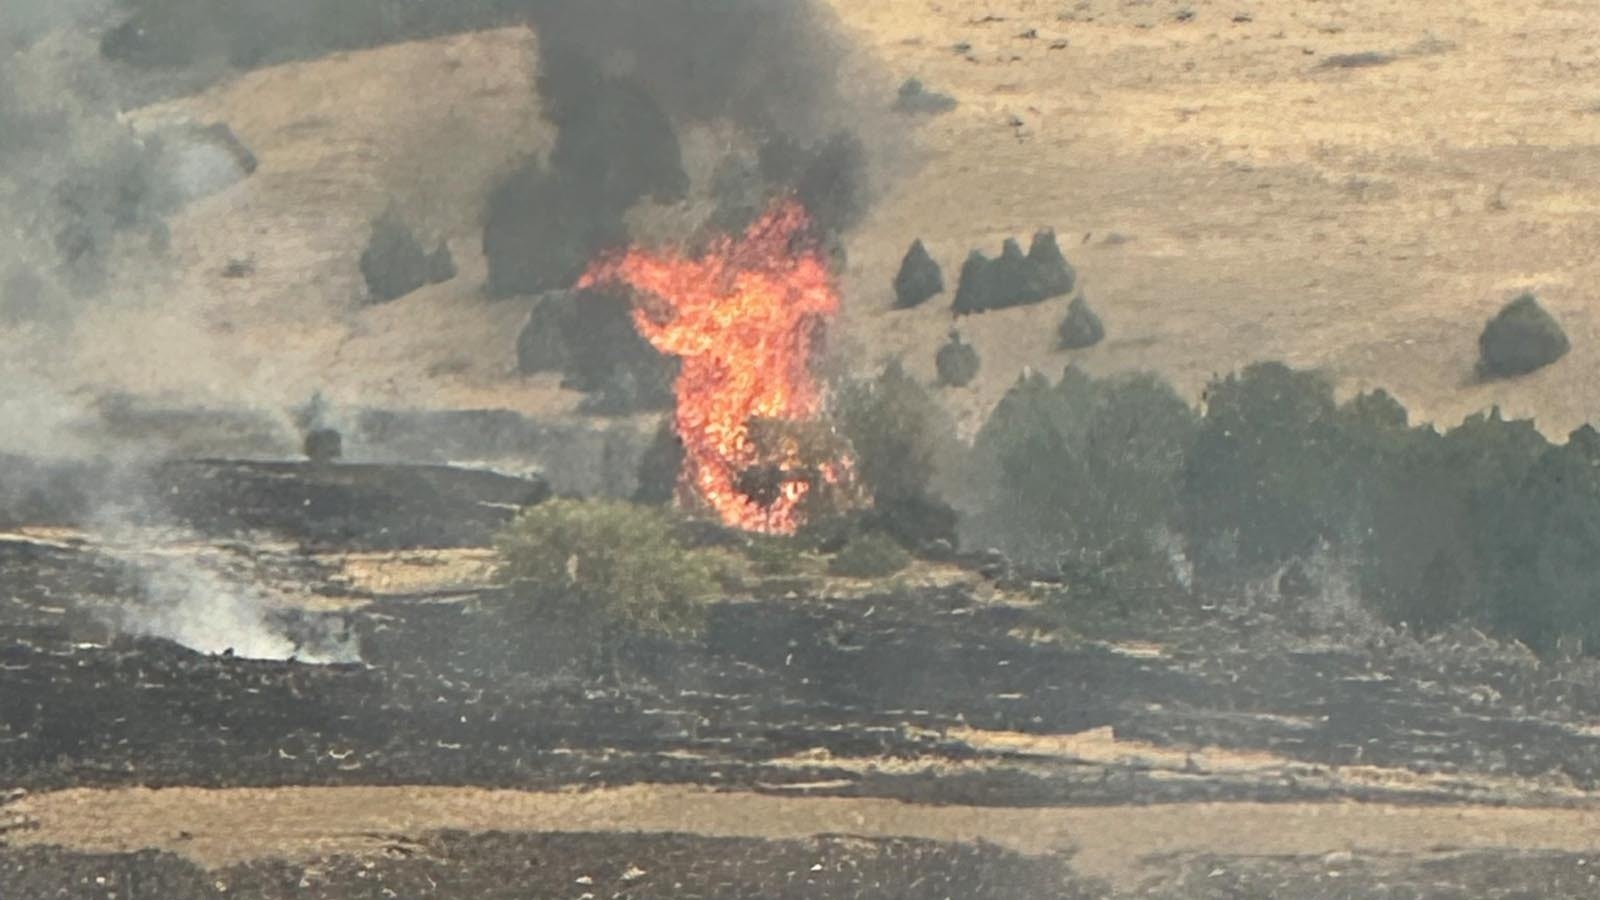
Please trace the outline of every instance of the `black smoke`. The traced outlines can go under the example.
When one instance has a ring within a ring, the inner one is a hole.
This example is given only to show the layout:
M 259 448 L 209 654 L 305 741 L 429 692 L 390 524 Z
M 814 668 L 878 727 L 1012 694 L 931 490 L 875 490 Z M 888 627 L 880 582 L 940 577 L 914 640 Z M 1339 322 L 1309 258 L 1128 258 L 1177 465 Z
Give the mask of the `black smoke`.
M 739 230 L 777 194 L 794 193 L 811 210 L 823 237 L 834 238 L 858 219 L 866 204 L 869 153 L 859 109 L 842 88 L 855 61 L 830 8 L 818 0 L 342 0 L 118 0 L 123 19 L 101 40 L 104 56 L 139 68 L 172 70 L 217 65 L 246 68 L 345 50 L 497 26 L 528 24 L 538 33 L 538 88 L 548 120 L 560 133 L 550 158 L 526 160 L 496 187 L 485 219 L 484 248 L 490 263 L 490 294 L 525 295 L 569 287 L 593 255 L 630 239 L 624 215 L 639 202 L 677 203 L 690 191 L 680 136 L 687 127 L 717 122 L 732 127 L 753 152 L 722 161 L 704 231 Z

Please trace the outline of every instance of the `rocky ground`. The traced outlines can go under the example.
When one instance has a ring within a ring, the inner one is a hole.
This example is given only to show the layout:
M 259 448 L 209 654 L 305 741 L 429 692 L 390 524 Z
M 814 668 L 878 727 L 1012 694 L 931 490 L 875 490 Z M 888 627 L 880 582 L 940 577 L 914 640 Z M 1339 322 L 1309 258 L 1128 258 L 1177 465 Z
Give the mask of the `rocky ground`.
M 924 565 L 889 583 L 816 578 L 753 580 L 714 608 L 708 634 L 695 644 L 635 643 L 613 671 L 593 668 L 561 626 L 530 617 L 486 578 L 491 560 L 469 530 L 420 527 L 396 531 L 382 510 L 441 496 L 470 498 L 484 476 L 438 467 L 384 481 L 402 498 L 354 520 L 315 503 L 264 518 L 247 485 L 269 473 L 294 491 L 359 479 L 360 468 L 216 463 L 163 483 L 162 495 L 184 486 L 191 516 L 172 529 L 111 533 L 69 524 L 17 528 L 0 538 L 0 782 L 14 797 L 0 812 L 0 871 L 27 896 L 276 896 L 305 882 L 312 896 L 489 896 L 477 884 L 523 896 L 1037 896 L 1131 894 L 1158 896 L 1589 896 L 1588 855 L 1599 851 L 1600 675 L 1592 663 L 1545 664 L 1472 635 L 1421 642 L 1350 619 L 1329 625 L 1265 601 L 1180 601 L 1157 622 L 1091 617 L 1045 587 L 997 586 L 957 567 Z M 259 615 L 231 620 L 285 634 L 304 659 L 331 633 L 360 652 L 337 664 L 191 651 L 160 628 L 164 581 L 177 559 L 214 591 L 252 584 Z

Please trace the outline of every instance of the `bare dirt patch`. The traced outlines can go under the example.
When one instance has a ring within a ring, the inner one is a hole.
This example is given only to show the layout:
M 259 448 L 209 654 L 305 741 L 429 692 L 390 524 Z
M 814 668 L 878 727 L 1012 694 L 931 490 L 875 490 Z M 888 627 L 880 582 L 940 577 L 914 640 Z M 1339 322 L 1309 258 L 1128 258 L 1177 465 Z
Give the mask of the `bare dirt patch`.
M 1137 885 L 1145 860 L 1174 856 L 1317 856 L 1336 853 L 1423 855 L 1448 850 L 1512 849 L 1600 853 L 1600 811 L 1469 807 L 1396 807 L 1362 804 L 1202 804 L 1026 810 L 920 805 L 854 798 L 786 798 L 685 788 L 639 786 L 588 792 L 536 793 L 443 788 L 282 788 L 266 790 L 73 790 L 24 798 L 5 810 L 11 825 L 6 838 L 17 846 L 58 846 L 92 853 L 123 853 L 146 848 L 169 851 L 213 869 L 266 858 L 310 860 L 333 855 L 379 854 L 397 839 L 420 840 L 435 832 L 657 832 L 716 837 L 794 840 L 835 833 L 871 839 L 910 838 L 947 843 L 982 841 L 1024 855 L 1070 854 L 1075 871 L 1125 887 Z

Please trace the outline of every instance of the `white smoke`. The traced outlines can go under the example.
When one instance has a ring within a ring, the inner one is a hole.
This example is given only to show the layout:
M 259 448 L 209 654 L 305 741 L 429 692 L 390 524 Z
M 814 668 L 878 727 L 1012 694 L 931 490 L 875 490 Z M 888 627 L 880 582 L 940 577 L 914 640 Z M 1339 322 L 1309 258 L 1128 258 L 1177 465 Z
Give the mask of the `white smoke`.
M 122 633 L 170 640 L 201 653 L 259 660 L 292 660 L 317 665 L 360 663 L 359 640 L 341 617 L 307 612 L 289 591 L 275 588 L 257 558 L 243 550 L 225 551 L 140 528 L 138 535 L 124 531 L 107 550 L 137 573 L 138 591 L 105 611 L 111 625 Z

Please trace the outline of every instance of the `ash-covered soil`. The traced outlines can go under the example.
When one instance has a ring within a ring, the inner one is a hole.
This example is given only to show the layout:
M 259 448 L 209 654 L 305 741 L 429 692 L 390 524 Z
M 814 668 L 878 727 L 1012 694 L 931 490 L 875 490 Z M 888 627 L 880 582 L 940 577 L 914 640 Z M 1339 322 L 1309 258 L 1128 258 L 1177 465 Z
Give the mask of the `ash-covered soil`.
M 386 550 L 385 529 L 445 495 L 487 517 L 509 513 L 483 499 L 511 483 L 439 468 L 392 480 L 372 533 L 329 526 L 358 520 L 336 504 L 256 505 L 257 481 L 288 480 L 321 497 L 365 470 L 207 463 L 165 470 L 194 512 L 182 530 L 110 534 L 36 526 L 0 535 L 0 782 L 28 803 L 62 788 L 368 786 L 566 791 L 647 785 L 714 792 L 737 807 L 745 797 L 923 804 L 955 816 L 1081 810 L 1091 823 L 1101 808 L 1184 809 L 1198 803 L 1266 802 L 1303 834 L 1321 829 L 1302 809 L 1347 800 L 1445 818 L 1507 807 L 1558 807 L 1589 816 L 1600 779 L 1600 675 L 1593 663 L 1545 663 L 1472 635 L 1422 641 L 1353 620 L 1316 624 L 1300 610 L 1262 602 L 1184 601 L 1146 619 L 1103 620 L 1050 601 L 1051 586 L 1000 587 L 964 570 L 923 564 L 892 583 L 807 579 L 750 583 L 713 608 L 707 633 L 693 643 L 633 642 L 613 662 L 589 656 L 579 632 L 533 615 L 488 582 L 479 534 L 437 529 L 418 517 L 415 539 Z M 1202 848 L 1141 818 L 1126 861 L 1103 845 L 1076 871 L 1057 849 L 1084 846 L 1069 825 L 1043 858 L 978 849 L 984 826 L 959 827 L 926 845 L 893 840 L 893 823 L 875 825 L 878 842 L 786 843 L 741 820 L 695 822 L 686 835 L 441 835 L 430 826 L 309 867 L 264 850 L 261 860 L 200 874 L 195 862 L 143 852 L 105 858 L 23 847 L 36 824 L 0 809 L 0 854 L 22 896 L 129 896 L 209 896 L 221 882 L 238 896 L 272 896 L 316 872 L 311 897 L 404 896 L 487 896 L 475 884 L 515 884 L 537 896 L 583 896 L 1013 896 L 1104 895 L 1088 878 L 1119 873 L 1117 891 L 1154 879 L 1151 896 L 1517 896 L 1466 890 L 1499 866 L 1498 849 L 1583 850 L 1586 837 L 1491 829 L 1475 858 L 1409 850 L 1384 859 L 1382 836 L 1348 860 L 1280 858 L 1240 837 L 1242 865 L 1196 863 Z M 144 568 L 156 559 L 252 585 L 273 605 L 259 620 L 289 636 L 333 632 L 355 638 L 362 662 L 336 666 L 196 653 L 139 624 L 160 595 Z M 1515 856 L 1521 881 L 1548 896 L 1581 896 L 1578 857 Z M 628 860 L 653 875 L 635 885 L 580 887 L 576 866 L 599 880 Z M 517 876 L 533 857 L 553 861 Z
M 336 614 L 358 635 L 364 665 L 326 666 L 203 655 L 162 639 L 108 634 L 94 610 L 138 582 L 123 563 L 79 547 L 0 542 L 0 569 L 13 589 L 4 607 L 6 689 L 0 696 L 0 782 L 36 789 L 81 785 L 467 784 L 543 788 L 656 781 L 991 805 L 1352 797 L 1411 800 L 1472 799 L 1577 801 L 1600 780 L 1600 734 L 1586 727 L 1600 702 L 1591 688 L 1513 658 L 1429 651 L 1422 645 L 1281 646 L 1270 654 L 1220 621 L 1193 628 L 1157 655 L 1084 639 L 1036 640 L 1055 618 L 1043 611 L 984 597 L 973 584 L 864 591 L 864 595 L 732 601 L 716 606 L 704 641 L 691 645 L 641 642 L 623 650 L 617 679 L 592 680 L 559 623 L 540 623 L 491 589 L 460 600 L 381 599 Z M 1099 743 L 1064 738 L 1107 727 L 1112 733 Z M 316 577 L 314 566 L 286 575 Z
M 527 834 L 445 832 L 414 839 L 401 835 L 371 834 L 374 853 L 303 861 L 264 860 L 208 871 L 172 853 L 85 854 L 53 848 L 0 849 L 0 875 L 15 896 L 95 900 L 111 898 L 314 898 L 318 900 L 361 900 L 398 897 L 523 898 L 863 898 L 914 897 L 1013 900 L 1030 897 L 1069 900 L 1131 895 L 1170 900 L 1232 900 L 1249 897 L 1315 900 L 1509 900 L 1525 898 L 1590 898 L 1600 889 L 1600 859 L 1585 854 L 1502 852 L 1443 853 L 1431 858 L 1331 855 L 1311 858 L 1200 857 L 1175 861 L 1125 895 L 1105 882 L 1074 874 L 1067 860 L 1019 856 L 982 845 L 955 845 L 921 841 L 822 837 L 800 842 L 615 833 Z
M 48 849 L 0 851 L 0 877 L 22 897 L 102 898 L 315 898 L 319 900 L 398 897 L 516 898 L 724 898 L 873 898 L 905 896 L 1009 900 L 1020 897 L 1089 898 L 1100 896 L 1091 883 L 1073 877 L 1057 860 L 1023 858 L 983 846 L 944 845 L 921 841 L 824 838 L 800 842 L 700 838 L 676 835 L 574 834 L 535 835 L 443 833 L 416 842 L 399 836 L 373 836 L 382 849 L 375 859 L 333 857 L 308 864 L 267 861 L 207 872 L 175 855 L 152 852 L 100 857 Z

